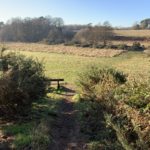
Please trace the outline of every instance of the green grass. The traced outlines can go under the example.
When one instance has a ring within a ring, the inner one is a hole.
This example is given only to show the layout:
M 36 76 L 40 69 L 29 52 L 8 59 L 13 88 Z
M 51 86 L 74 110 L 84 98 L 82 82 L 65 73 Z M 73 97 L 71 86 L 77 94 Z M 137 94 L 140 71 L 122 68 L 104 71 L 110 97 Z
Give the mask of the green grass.
M 2 129 L 3 134 L 7 136 L 11 136 L 14 137 L 14 141 L 12 143 L 12 148 L 16 149 L 17 150 L 21 150 L 28 146 L 38 150 L 39 149 L 47 149 L 48 145 L 52 142 L 52 138 L 49 130 L 50 128 L 51 122 L 54 121 L 55 117 L 57 117 L 59 106 L 59 105 L 61 98 L 60 96 L 54 93 L 48 93 L 46 98 L 33 103 L 33 106 L 29 116 L 27 118 L 23 118 L 12 124 L 4 125 L 0 128 L 1 131 Z
M 115 132 L 111 127 L 107 126 L 107 125 L 103 116 L 102 108 L 98 105 L 98 103 L 84 100 L 82 101 L 81 102 L 80 100 L 75 103 L 75 107 L 78 111 L 77 118 L 78 116 L 78 122 L 80 125 L 80 131 L 82 136 L 85 137 L 87 144 L 88 150 L 108 149 L 112 150 L 117 149 L 122 149 L 121 145 L 120 144 L 116 138 Z
M 134 77 L 133 76 L 138 78 L 141 76 L 147 78 L 150 74 L 149 69 L 150 71 L 150 58 L 145 54 L 141 52 L 129 52 L 116 57 L 109 58 L 103 57 L 95 58 L 97 57 L 88 57 L 76 56 L 64 54 L 59 54 L 40 52 L 31 52 L 25 51 L 27 52 L 20 52 L 28 56 L 32 56 L 42 60 L 44 59 L 45 65 L 46 76 L 53 78 L 64 78 L 66 82 L 74 83 L 76 79 L 78 72 L 81 72 L 87 65 L 92 64 L 97 64 L 103 67 L 107 66 L 116 68 L 128 74 L 129 76 L 130 77 Z
M 5 135 L 15 135 L 19 133 L 22 134 L 28 134 L 32 128 L 33 124 L 33 122 L 28 123 L 16 124 L 9 126 L 7 126 L 3 127 L 3 131 Z
M 11 147 L 17 150 L 21 150 L 28 147 L 33 147 L 31 148 L 38 149 L 39 147 L 43 147 L 43 149 L 46 149 L 51 141 L 52 137 L 51 139 L 49 132 L 49 127 L 45 121 L 41 121 L 39 124 L 35 122 L 22 123 L 16 124 L 10 126 L 6 126 L 2 129 L 5 135 L 12 136 L 14 136 L 14 140 Z
M 32 140 L 30 133 L 29 135 L 24 134 L 26 135 L 22 134 L 19 134 L 19 132 L 15 138 L 14 144 L 13 142 L 15 148 L 20 149 L 21 149 L 26 146 L 29 145 L 30 145 L 30 144 Z
M 34 122 L 30 122 L 28 123 L 17 123 L 13 125 L 8 126 L 4 126 L 2 129 L 2 130 L 4 134 L 5 135 L 10 136 L 10 135 L 15 137 L 15 140 L 13 141 L 13 145 L 12 147 L 19 149 L 20 149 L 26 146 L 26 145 L 30 145 L 31 141 L 31 133 L 33 126 L 36 126 L 32 123 Z

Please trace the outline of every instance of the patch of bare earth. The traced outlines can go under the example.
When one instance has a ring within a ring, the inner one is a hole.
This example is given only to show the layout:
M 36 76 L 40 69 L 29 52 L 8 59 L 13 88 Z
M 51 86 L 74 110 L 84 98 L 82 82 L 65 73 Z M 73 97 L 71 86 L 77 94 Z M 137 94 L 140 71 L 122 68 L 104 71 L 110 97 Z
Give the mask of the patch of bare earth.
M 85 48 L 73 46 L 64 46 L 63 44 L 59 45 L 50 45 L 34 43 L 5 43 L 6 47 L 8 47 L 10 50 L 21 51 L 45 52 L 52 53 L 64 54 L 68 54 L 80 56 L 91 57 L 113 57 L 125 52 L 124 50 L 101 49 L 91 48 Z

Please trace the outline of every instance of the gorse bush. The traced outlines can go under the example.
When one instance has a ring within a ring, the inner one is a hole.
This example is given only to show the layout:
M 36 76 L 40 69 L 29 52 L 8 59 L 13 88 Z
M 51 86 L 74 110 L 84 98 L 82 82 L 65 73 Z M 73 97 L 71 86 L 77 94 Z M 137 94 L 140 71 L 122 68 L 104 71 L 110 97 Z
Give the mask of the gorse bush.
M 121 44 L 116 46 L 118 47 L 116 48 L 124 50 L 128 50 L 128 45 L 126 44 Z
M 0 107 L 1 113 L 8 113 L 13 112 L 11 113 L 23 112 L 26 110 L 31 107 L 32 102 L 40 97 L 44 96 L 46 89 L 46 85 L 45 78 L 43 70 L 43 65 L 38 60 L 34 60 L 31 58 L 26 58 L 26 57 L 22 55 L 9 54 L 4 57 L 4 59 L 7 60 L 8 65 L 9 63 L 9 68 L 7 72 L 3 74 L 2 78 L 0 80 L 0 96 L 1 94 L 0 101 Z M 22 109 L 25 108 L 27 108 L 26 109 Z
M 145 50 L 145 47 L 144 46 L 139 43 L 141 42 L 134 42 L 131 47 L 128 48 L 129 50 L 134 51 L 141 51 Z
M 141 109 L 147 108 L 148 110 L 148 106 L 150 103 L 150 87 L 149 82 L 140 81 L 136 81 L 134 80 L 129 83 L 125 84 L 125 85 L 118 89 L 116 93 L 117 93 L 119 100 L 123 100 L 125 103 L 134 108 L 140 109 L 143 108 Z
M 28 95 L 22 91 L 23 90 L 18 89 L 16 84 L 13 80 L 8 77 L 2 77 L 4 78 L 0 79 L 0 115 L 7 114 L 11 114 L 9 115 L 16 113 L 17 111 L 21 111 L 23 107 L 27 107 L 25 106 L 29 105 L 28 102 Z
M 77 105 L 79 110 L 83 110 L 79 112 L 79 117 L 81 124 L 81 132 L 88 136 L 90 140 L 101 141 L 105 141 L 109 141 L 109 143 L 101 143 L 105 146 L 109 145 L 108 149 L 142 149 L 140 148 L 148 149 L 149 145 L 149 128 L 147 120 L 148 120 L 150 109 L 150 86 L 149 81 L 138 81 L 133 80 L 126 82 L 126 75 L 114 69 L 107 68 L 103 69 L 97 66 L 89 66 L 87 70 L 82 73 L 80 73 L 79 78 L 77 84 L 79 87 L 82 100 L 78 101 Z M 111 142 L 113 143 L 111 146 Z M 114 139 L 114 141 L 111 140 Z
M 79 111 L 78 115 L 78 119 L 80 124 L 80 132 L 86 136 L 86 140 L 88 140 L 88 146 L 87 144 L 89 150 L 96 149 L 109 149 L 111 150 L 119 148 L 121 149 L 121 148 L 117 140 L 115 132 L 111 127 L 107 126 L 103 115 L 103 110 L 99 104 L 99 102 L 85 101 L 80 101 L 76 103 L 75 106 Z M 92 145 L 96 142 L 99 142 L 95 145 Z M 108 141 L 110 142 L 107 142 Z
M 45 88 L 46 84 L 44 74 L 44 67 L 42 63 L 37 60 L 33 60 L 32 58 L 27 58 L 24 56 L 16 56 L 14 55 L 13 57 L 9 57 L 8 59 L 8 63 L 12 66 L 12 70 L 9 74 L 15 81 L 20 89 L 27 92 L 30 98 L 31 99 L 35 99 L 40 97 L 44 95 L 45 93 Z
M 80 90 L 80 92 L 83 98 L 89 100 L 97 101 L 106 100 L 112 94 L 114 89 L 120 84 L 122 84 L 126 82 L 126 75 L 121 72 L 114 70 L 116 69 L 109 68 L 103 69 L 97 66 L 89 66 L 85 71 L 79 74 L 79 77 L 77 81 L 77 84 Z

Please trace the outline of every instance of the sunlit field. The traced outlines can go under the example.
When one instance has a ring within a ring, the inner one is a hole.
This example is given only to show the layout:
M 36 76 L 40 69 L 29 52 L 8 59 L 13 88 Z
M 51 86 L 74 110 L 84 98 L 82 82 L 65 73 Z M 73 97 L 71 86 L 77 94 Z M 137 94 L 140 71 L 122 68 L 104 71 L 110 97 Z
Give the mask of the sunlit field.
M 44 61 L 45 63 L 45 70 L 46 76 L 53 78 L 64 78 L 66 82 L 70 82 L 73 83 L 76 79 L 77 74 L 83 70 L 87 65 L 94 64 L 98 64 L 103 67 L 107 66 L 116 68 L 128 74 L 129 78 L 131 77 L 140 78 L 144 79 L 143 78 L 147 79 L 147 78 L 150 74 L 150 59 L 146 54 L 139 52 L 129 52 L 116 57 L 109 58 L 103 57 L 96 58 L 92 57 L 75 56 L 64 54 L 59 54 L 40 52 L 36 52 L 22 51 L 24 52 L 20 52 L 20 53 L 37 58 Z
M 150 30 L 115 30 L 114 32 L 118 35 L 122 36 L 131 37 L 145 37 L 149 38 L 150 36 Z
M 24 51 L 41 52 L 53 53 L 62 54 L 66 54 L 78 56 L 95 57 L 112 57 L 118 55 L 124 51 L 122 50 L 115 50 L 115 51 L 111 49 L 103 49 L 89 48 L 85 48 L 73 46 L 65 46 L 62 44 L 54 45 L 50 45 L 35 43 L 15 43 L 11 42 L 13 43 L 4 43 L 0 44 L 3 45 L 9 49 L 9 50 Z
M 4 46 L 8 48 L 8 51 L 14 50 L 17 53 L 25 54 L 26 56 L 30 56 L 34 58 L 37 58 L 43 62 L 45 66 L 45 73 L 47 77 L 56 78 L 64 78 L 66 82 L 70 82 L 73 83 L 76 81 L 76 77 L 78 73 L 82 71 L 87 65 L 94 64 L 98 64 L 103 67 L 107 66 L 116 68 L 128 74 L 128 77 L 133 77 L 140 78 L 141 75 L 146 80 L 150 73 L 149 69 L 150 67 L 150 59 L 149 55 L 144 53 L 145 52 L 126 52 L 122 50 L 113 50 L 97 49 L 83 48 L 72 46 L 55 45 L 51 45 L 28 43 L 5 43 Z

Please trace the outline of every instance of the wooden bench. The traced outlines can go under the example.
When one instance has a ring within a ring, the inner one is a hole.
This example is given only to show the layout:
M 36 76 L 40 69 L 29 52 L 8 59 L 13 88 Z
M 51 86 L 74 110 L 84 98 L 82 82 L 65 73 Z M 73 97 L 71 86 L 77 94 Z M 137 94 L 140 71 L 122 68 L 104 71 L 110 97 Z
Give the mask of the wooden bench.
M 63 79 L 48 79 L 49 82 L 57 82 L 57 89 L 60 89 L 60 82 L 65 80 Z

